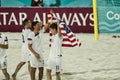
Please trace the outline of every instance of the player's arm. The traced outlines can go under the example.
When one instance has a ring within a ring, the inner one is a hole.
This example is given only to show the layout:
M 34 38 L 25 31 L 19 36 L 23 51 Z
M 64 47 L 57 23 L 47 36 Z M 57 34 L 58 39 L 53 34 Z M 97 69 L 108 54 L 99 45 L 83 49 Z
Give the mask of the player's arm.
M 39 59 L 40 57 L 40 55 L 33 50 L 32 45 L 33 44 L 28 44 L 28 47 L 31 52 L 35 55 L 35 57 Z
M 50 25 L 50 23 L 48 21 L 44 26 L 42 20 L 39 24 L 40 24 L 40 28 L 43 29 L 43 32 L 46 32 Z
M 38 60 L 40 57 L 40 56 L 32 47 L 32 35 L 29 35 L 28 40 L 28 47 L 29 49 Z
M 0 48 L 7 49 L 8 49 L 8 44 L 0 44 Z
M 46 32 L 49 28 L 50 24 L 48 21 L 44 27 L 44 29 Z
M 60 28 L 59 22 L 57 23 L 58 27 L 58 31 L 57 29 L 59 37 L 62 37 L 62 34 Z

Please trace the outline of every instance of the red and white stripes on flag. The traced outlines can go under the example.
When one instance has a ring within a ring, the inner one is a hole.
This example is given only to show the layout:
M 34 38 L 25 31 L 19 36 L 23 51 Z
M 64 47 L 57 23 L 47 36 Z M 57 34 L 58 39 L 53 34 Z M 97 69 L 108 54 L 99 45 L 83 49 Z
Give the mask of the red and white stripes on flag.
M 71 30 L 64 22 L 59 20 L 55 17 L 55 14 L 51 13 L 49 14 L 48 15 L 48 22 L 52 23 L 56 23 L 58 21 L 60 22 L 59 26 L 62 34 L 63 39 L 62 44 L 63 47 L 70 47 L 81 46 L 81 44 L 75 35 Z M 50 47 L 51 45 L 52 33 L 50 33 Z

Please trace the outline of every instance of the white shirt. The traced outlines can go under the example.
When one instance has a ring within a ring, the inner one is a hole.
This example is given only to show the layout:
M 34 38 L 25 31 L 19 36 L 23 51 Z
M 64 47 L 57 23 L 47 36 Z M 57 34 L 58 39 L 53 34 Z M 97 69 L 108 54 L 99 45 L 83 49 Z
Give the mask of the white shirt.
M 22 44 L 23 42 L 22 46 L 28 46 L 28 37 L 29 35 L 32 31 L 29 29 L 23 29 L 22 32 Z
M 8 43 L 7 35 L 6 37 L 5 35 L 1 33 L 0 38 L 0 44 L 2 44 L 7 45 Z M 6 55 L 6 49 L 0 48 L 0 58 L 7 56 Z
M 40 30 L 40 31 L 36 36 L 34 32 L 33 31 L 30 35 L 29 33 L 28 42 L 28 44 L 32 44 L 32 46 L 33 50 L 39 54 L 40 54 L 40 57 L 43 58 L 43 54 L 41 53 L 43 53 L 42 44 L 42 36 L 44 31 L 42 30 L 44 29 Z M 30 50 L 30 54 L 32 54 L 33 56 L 33 54 Z
M 49 57 L 51 58 L 55 58 L 56 57 L 57 58 L 58 56 L 59 58 L 62 53 L 62 37 L 60 38 L 58 34 L 52 36 L 51 46 L 50 53 Z

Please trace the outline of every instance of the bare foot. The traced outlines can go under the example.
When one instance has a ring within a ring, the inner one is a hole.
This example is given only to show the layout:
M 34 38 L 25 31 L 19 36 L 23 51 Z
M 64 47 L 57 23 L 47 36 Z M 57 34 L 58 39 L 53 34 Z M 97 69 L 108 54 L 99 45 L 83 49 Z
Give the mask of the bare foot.
M 13 80 L 16 80 L 16 75 L 14 73 L 12 76 Z

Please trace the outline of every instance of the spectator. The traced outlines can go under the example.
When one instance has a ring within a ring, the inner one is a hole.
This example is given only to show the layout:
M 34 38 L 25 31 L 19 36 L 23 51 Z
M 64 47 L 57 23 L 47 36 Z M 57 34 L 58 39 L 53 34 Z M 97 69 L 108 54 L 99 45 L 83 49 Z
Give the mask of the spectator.
M 31 5 L 32 6 L 38 6 L 42 7 L 43 5 L 43 0 L 32 0 Z

